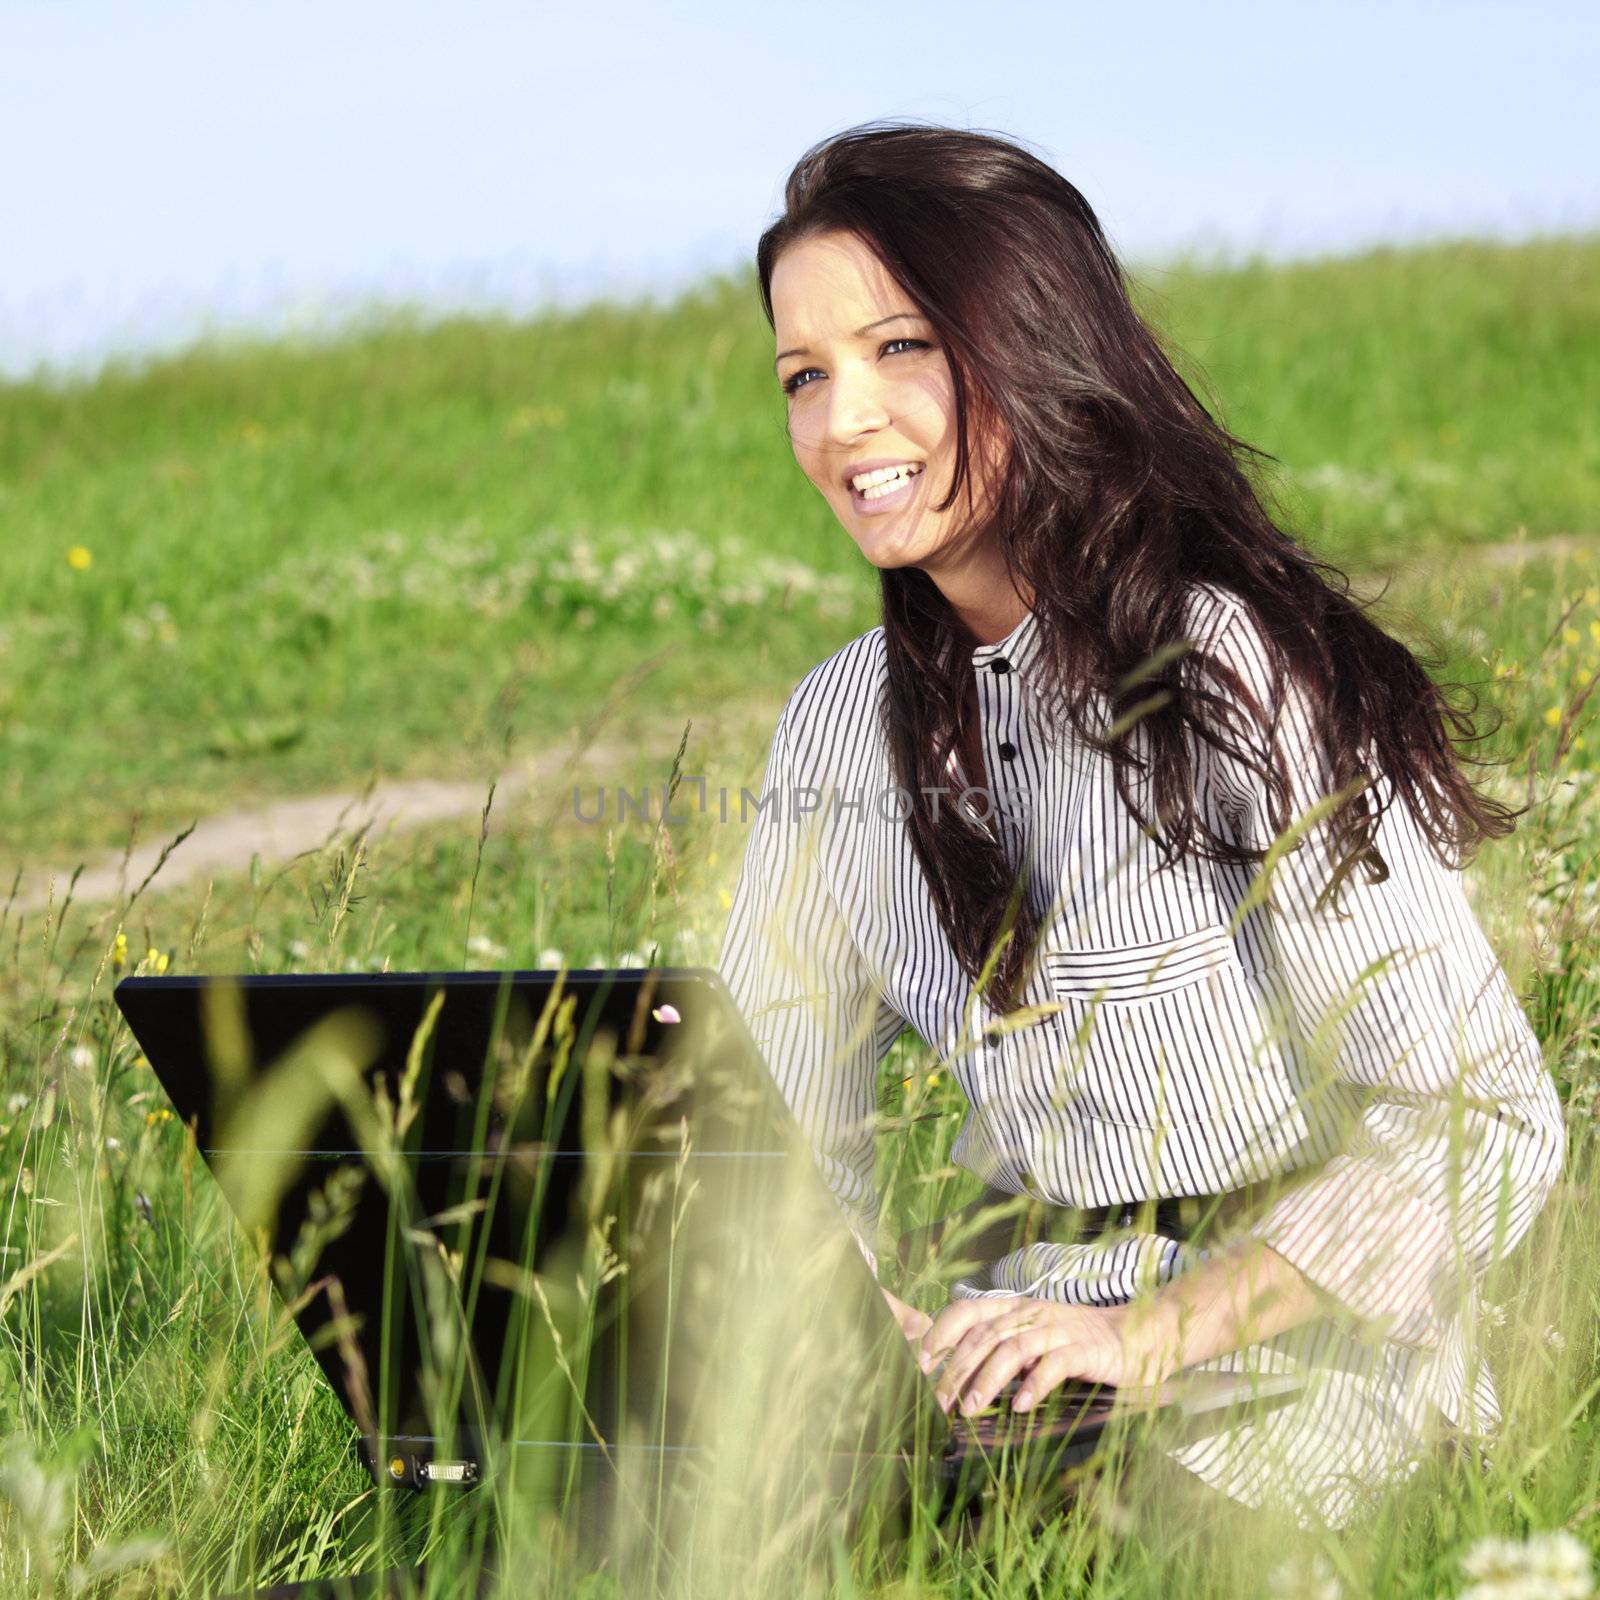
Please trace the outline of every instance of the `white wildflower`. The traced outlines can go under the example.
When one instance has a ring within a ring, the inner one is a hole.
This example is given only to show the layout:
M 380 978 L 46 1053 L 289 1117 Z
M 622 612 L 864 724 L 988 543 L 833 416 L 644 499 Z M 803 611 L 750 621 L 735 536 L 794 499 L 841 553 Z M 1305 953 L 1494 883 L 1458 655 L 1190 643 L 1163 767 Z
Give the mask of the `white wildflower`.
M 1525 1542 L 1492 1536 L 1477 1540 L 1463 1559 L 1463 1572 L 1472 1582 L 1462 1592 L 1459 1600 L 1583 1600 L 1594 1593 L 1592 1562 L 1588 1550 L 1573 1534 L 1560 1529 L 1532 1534 Z
M 1332 1565 L 1322 1551 L 1299 1552 L 1279 1563 L 1268 1575 L 1267 1593 L 1274 1600 L 1340 1600 L 1342 1589 Z
M 484 934 L 474 934 L 467 940 L 467 948 L 470 953 L 488 959 L 500 959 L 507 955 L 507 948 Z
M 1544 1337 L 1546 1342 L 1552 1349 L 1559 1351 L 1565 1348 L 1566 1338 L 1556 1326 L 1552 1325 L 1546 1328 Z
M 70 1479 L 40 1460 L 30 1441 L 18 1434 L 7 1441 L 0 1459 L 0 1499 L 11 1506 L 15 1531 L 38 1548 L 48 1549 L 66 1524 Z
M 1572 1089 L 1566 1107 L 1567 1119 L 1575 1123 L 1582 1124 L 1595 1118 L 1597 1111 L 1597 1103 L 1600 1099 L 1600 1079 L 1587 1078 Z
M 92 1071 L 96 1062 L 96 1055 L 92 1048 L 83 1044 L 79 1044 L 72 1047 L 68 1053 L 69 1064 L 74 1068 L 80 1071 Z
M 1387 474 L 1364 474 L 1334 462 L 1317 465 L 1299 474 L 1302 482 L 1312 488 L 1348 495 L 1353 498 L 1366 501 L 1379 499 L 1393 487 L 1393 479 Z
M 113 1544 L 98 1545 L 90 1553 L 87 1562 L 73 1565 L 68 1572 L 68 1589 L 75 1594 L 112 1575 L 154 1562 L 167 1554 L 171 1543 L 165 1538 L 147 1536 Z
M 1505 1325 L 1507 1318 L 1507 1309 L 1504 1304 L 1484 1301 L 1481 1306 L 1481 1319 L 1484 1325 L 1491 1327 L 1500 1327 Z
M 554 947 L 545 947 L 538 952 L 537 964 L 540 969 L 559 969 L 563 964 L 565 959 L 561 950 Z
M 310 950 L 306 941 L 297 938 L 289 941 L 286 947 L 287 954 L 294 960 L 304 960 L 308 958 Z

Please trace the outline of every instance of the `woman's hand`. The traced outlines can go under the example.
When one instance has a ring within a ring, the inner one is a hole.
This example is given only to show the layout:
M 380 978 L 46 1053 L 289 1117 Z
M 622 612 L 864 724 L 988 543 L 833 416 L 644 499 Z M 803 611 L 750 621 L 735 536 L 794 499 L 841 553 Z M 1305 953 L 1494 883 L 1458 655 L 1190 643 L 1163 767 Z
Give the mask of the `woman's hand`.
M 904 1337 L 914 1345 L 922 1339 L 932 1325 L 933 1319 L 927 1314 L 901 1300 L 880 1284 L 879 1288 L 890 1308 Z
M 921 1363 L 925 1372 L 932 1372 L 942 1358 L 945 1365 L 936 1387 L 939 1404 L 948 1413 L 959 1399 L 961 1411 L 969 1415 L 983 1409 L 1015 1377 L 1022 1377 L 1012 1408 L 1026 1412 L 1068 1377 L 1130 1389 L 1161 1382 L 1168 1374 L 1144 1340 L 1134 1337 L 1126 1306 L 1086 1307 L 1026 1296 L 957 1300 L 943 1309 L 922 1338 Z

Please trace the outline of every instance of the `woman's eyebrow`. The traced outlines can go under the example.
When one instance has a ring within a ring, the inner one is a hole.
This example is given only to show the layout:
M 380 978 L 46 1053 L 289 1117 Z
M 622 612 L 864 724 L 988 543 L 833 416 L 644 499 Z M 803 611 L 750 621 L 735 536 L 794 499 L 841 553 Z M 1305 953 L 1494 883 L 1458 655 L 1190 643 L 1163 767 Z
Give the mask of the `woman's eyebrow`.
M 920 320 L 917 313 L 907 311 L 890 315 L 862 327 L 855 332 L 854 337 L 859 338 L 865 337 L 869 332 L 885 323 L 900 319 Z M 779 362 L 790 356 L 810 354 L 809 347 L 797 347 L 780 352 L 774 359 L 773 364 L 775 369 Z

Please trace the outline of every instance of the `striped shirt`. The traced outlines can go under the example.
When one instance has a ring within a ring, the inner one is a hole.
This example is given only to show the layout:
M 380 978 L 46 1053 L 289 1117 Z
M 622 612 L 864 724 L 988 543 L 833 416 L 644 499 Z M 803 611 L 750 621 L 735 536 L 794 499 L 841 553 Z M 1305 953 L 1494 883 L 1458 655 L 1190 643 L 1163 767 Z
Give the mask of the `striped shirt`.
M 1196 1370 L 1301 1372 L 1308 1384 L 1295 1404 L 1168 1454 L 1216 1488 L 1253 1507 L 1281 1498 L 1301 1521 L 1343 1525 L 1378 1487 L 1415 1469 L 1439 1410 L 1458 1429 L 1485 1435 L 1500 1419 L 1492 1376 L 1473 1352 L 1481 1274 L 1524 1236 L 1561 1172 L 1565 1143 L 1561 1105 L 1536 1037 L 1470 906 L 1462 873 L 1443 865 L 1399 799 L 1388 807 L 1374 837 L 1389 877 L 1372 884 L 1359 866 L 1344 879 L 1336 915 L 1313 905 L 1329 874 L 1323 817 L 1274 866 L 1268 896 L 1250 892 L 1261 868 L 1184 859 L 1158 873 L 1159 851 L 1115 790 L 1111 760 L 1085 748 L 1038 691 L 1039 633 L 1031 611 L 1003 640 L 973 649 L 985 784 L 967 808 L 1006 849 L 1046 930 L 1021 999 L 1047 1008 L 1037 1022 L 1003 1030 L 954 957 L 911 844 L 879 711 L 888 673 L 881 625 L 856 638 L 805 674 L 779 716 L 718 963 L 857 1238 L 875 1237 L 874 1136 L 878 1067 L 908 1024 L 946 1063 L 970 1106 L 951 1157 L 998 1189 L 1083 1208 L 1271 1184 L 1270 1201 L 1242 1228 L 1290 1260 L 1324 1295 L 1328 1312 L 1290 1331 L 1197 1364 Z M 1087 1305 L 1120 1304 L 1205 1260 L 1204 1247 L 1149 1232 L 1073 1243 L 1030 1243 L 954 1286 L 955 1297 L 1027 1294 Z M 1198 584 L 1188 590 L 1186 636 L 1230 665 L 1268 705 L 1268 655 L 1250 609 L 1226 589 Z M 1274 840 L 1260 776 L 1192 738 L 1197 805 L 1220 833 L 1262 849 Z M 1332 784 L 1294 684 L 1278 728 L 1299 819 Z

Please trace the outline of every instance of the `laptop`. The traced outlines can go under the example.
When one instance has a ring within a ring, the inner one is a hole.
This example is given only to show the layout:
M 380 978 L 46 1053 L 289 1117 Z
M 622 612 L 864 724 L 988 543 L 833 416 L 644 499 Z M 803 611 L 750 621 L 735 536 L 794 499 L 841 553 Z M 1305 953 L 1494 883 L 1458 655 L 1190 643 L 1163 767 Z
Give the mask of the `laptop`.
M 545 971 L 124 978 L 113 991 L 119 1008 L 248 1236 L 265 1241 L 277 1289 L 351 1419 L 356 1446 L 377 1483 L 419 1490 L 496 1482 L 608 1530 L 647 1515 L 699 1522 L 725 1501 L 730 1516 L 786 1527 L 805 1505 L 899 1506 L 921 1494 L 942 1511 L 992 1480 L 999 1464 L 1055 1472 L 1096 1452 L 1130 1411 L 1108 1386 L 1068 1382 L 1033 1412 L 946 1416 L 893 1318 L 720 974 L 708 967 Z M 1296 1398 L 1304 1381 L 1292 1375 L 1192 1373 L 1168 1381 L 1152 1407 L 1166 1436 L 1194 1439 Z

